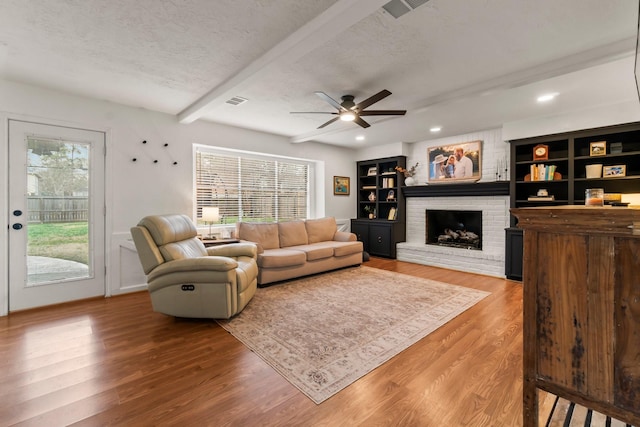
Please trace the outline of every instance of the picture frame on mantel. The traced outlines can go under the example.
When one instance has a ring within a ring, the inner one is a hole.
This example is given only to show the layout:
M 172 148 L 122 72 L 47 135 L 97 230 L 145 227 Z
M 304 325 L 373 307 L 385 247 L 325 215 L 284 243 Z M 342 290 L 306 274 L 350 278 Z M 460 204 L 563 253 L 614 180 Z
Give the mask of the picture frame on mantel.
M 429 183 L 443 183 L 474 182 L 480 180 L 482 176 L 482 147 L 483 141 L 479 140 L 463 142 L 450 145 L 429 147 L 427 151 L 427 156 L 429 168 L 428 177 Z

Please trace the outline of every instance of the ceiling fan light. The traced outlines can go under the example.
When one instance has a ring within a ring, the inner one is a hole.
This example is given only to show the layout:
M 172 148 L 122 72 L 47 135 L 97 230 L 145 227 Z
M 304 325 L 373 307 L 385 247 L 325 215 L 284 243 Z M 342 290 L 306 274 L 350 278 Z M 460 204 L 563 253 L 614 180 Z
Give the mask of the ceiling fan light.
M 354 121 L 356 117 L 356 116 L 354 112 L 346 111 L 348 112 L 344 112 L 340 113 L 340 120 L 345 121 Z

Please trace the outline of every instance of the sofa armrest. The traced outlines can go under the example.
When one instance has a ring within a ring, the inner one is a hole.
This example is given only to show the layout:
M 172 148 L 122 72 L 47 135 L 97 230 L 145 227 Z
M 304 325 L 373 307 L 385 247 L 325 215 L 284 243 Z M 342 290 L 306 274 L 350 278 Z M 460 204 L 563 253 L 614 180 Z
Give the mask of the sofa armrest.
M 259 243 L 246 240 L 240 239 L 240 244 L 250 244 L 255 246 L 257 251 L 257 254 L 260 254 L 264 252 L 264 247 Z
M 340 231 L 336 231 L 335 235 L 334 236 L 334 241 L 348 242 L 349 241 L 355 241 L 357 240 L 357 236 L 353 233 Z
M 247 242 L 241 243 L 235 243 L 217 246 L 209 247 L 208 246 L 207 251 L 208 255 L 213 256 L 233 257 L 244 256 L 255 258 L 257 258 L 257 246 L 255 243 Z

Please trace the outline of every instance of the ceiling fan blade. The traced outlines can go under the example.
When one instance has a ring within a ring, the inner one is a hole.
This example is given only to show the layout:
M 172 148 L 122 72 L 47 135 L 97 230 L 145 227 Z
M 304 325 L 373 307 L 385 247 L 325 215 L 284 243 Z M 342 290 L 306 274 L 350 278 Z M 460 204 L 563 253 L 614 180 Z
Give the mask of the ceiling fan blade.
M 358 116 L 357 115 L 354 121 L 354 122 L 364 128 L 366 128 L 370 127 L 370 124 L 368 123 L 360 117 Z
M 340 117 L 336 117 L 332 119 L 319 126 L 317 129 L 319 129 L 323 128 L 328 125 L 340 119 L 338 118 Z
M 391 92 L 385 89 L 372 96 L 357 104 L 354 108 L 360 111 L 392 94 L 391 93 Z
M 327 114 L 338 115 L 338 113 L 336 112 L 290 112 L 290 114 Z
M 366 111 L 362 111 L 358 114 L 361 116 L 369 116 L 390 115 L 404 115 L 406 114 L 406 110 L 364 110 Z
M 329 96 L 325 93 L 320 91 L 316 91 L 315 94 L 336 108 L 341 111 L 346 111 L 346 109 L 338 102 Z

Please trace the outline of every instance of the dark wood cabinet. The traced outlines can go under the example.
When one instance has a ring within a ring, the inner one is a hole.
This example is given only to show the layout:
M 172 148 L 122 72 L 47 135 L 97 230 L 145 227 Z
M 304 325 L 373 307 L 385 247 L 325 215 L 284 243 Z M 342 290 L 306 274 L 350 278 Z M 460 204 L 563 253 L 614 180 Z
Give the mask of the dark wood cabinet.
M 589 188 L 602 188 L 605 193 L 640 193 L 640 122 L 621 125 L 509 141 L 511 146 L 510 153 L 511 177 L 510 184 L 510 208 L 542 206 L 585 205 L 585 190 Z M 591 165 L 603 165 L 603 171 L 599 176 L 587 177 L 586 167 Z M 547 146 L 546 159 L 535 159 L 534 150 L 541 145 Z M 512 246 L 512 258 L 506 268 L 514 271 L 520 268 Z M 605 172 L 616 166 L 622 166 L 614 172 L 624 170 L 623 174 L 609 174 Z M 548 200 L 536 197 L 540 190 L 546 190 Z M 516 218 L 511 216 L 511 226 L 515 227 L 517 223 Z
M 372 255 L 392 258 L 396 258 L 396 243 L 405 240 L 405 224 L 397 221 L 386 221 L 362 219 L 351 219 L 351 231 L 356 234 L 358 240 L 362 241 L 364 246 L 364 250 Z
M 640 345 L 640 283 L 638 255 L 640 251 L 640 209 L 621 207 L 558 206 L 511 209 L 524 233 L 523 306 L 524 382 L 523 386 L 524 422 L 525 427 L 538 426 L 538 388 L 633 425 L 640 425 L 640 365 L 638 361 Z
M 357 218 L 351 220 L 351 231 L 357 235 L 359 240 L 364 243 L 364 250 L 373 255 L 395 258 L 396 254 L 396 243 L 405 241 L 405 198 L 401 190 L 404 179 L 403 175 L 397 171 L 396 167 L 406 168 L 406 156 L 396 156 L 357 162 Z
M 506 234 L 505 272 L 505 275 L 508 279 L 522 281 L 522 268 L 523 246 L 523 234 L 521 229 L 514 227 L 510 227 L 505 230 Z

